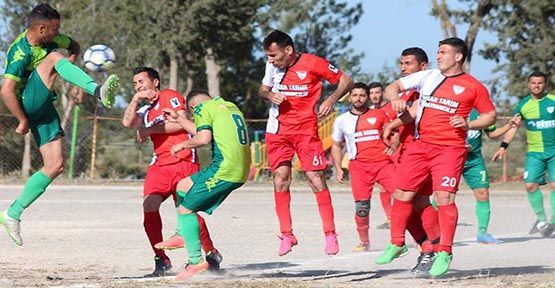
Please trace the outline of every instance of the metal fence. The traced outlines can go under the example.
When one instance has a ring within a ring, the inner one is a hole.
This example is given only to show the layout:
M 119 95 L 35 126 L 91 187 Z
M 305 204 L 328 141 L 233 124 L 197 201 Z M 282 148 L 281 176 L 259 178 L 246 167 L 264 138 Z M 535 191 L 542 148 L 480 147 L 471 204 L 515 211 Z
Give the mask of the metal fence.
M 144 174 L 152 156 L 152 146 L 149 140 L 141 145 L 136 142 L 136 131 L 122 127 L 120 118 L 99 116 L 82 110 L 75 127 L 70 122 L 65 129 L 64 146 L 65 164 L 66 168 L 62 177 L 79 180 L 112 181 L 130 181 L 144 178 Z M 16 119 L 10 115 L 0 114 L 0 179 L 4 182 L 25 178 L 23 172 L 25 137 L 16 135 L 14 131 L 18 123 Z M 493 163 L 489 160 L 498 147 L 499 140 L 490 140 L 484 137 L 483 152 L 490 175 L 493 181 L 521 179 L 523 168 L 523 160 L 526 146 L 522 128 L 519 134 L 512 143 L 507 156 L 503 162 Z M 266 120 L 251 120 L 247 120 L 252 143 L 253 161 L 266 161 L 265 151 L 260 149 L 263 145 Z M 30 149 L 30 172 L 36 171 L 43 165 L 36 146 L 32 140 L 27 140 L 31 142 Z M 206 148 L 199 151 L 201 166 L 210 161 L 210 151 Z M 501 117 L 497 125 L 502 125 L 508 121 L 509 117 Z M 270 176 L 265 166 L 260 172 L 262 176 Z M 71 150 L 71 142 L 74 137 L 75 149 Z M 331 175 L 331 160 L 328 159 L 330 170 Z M 270 177 L 255 177 L 264 180 Z

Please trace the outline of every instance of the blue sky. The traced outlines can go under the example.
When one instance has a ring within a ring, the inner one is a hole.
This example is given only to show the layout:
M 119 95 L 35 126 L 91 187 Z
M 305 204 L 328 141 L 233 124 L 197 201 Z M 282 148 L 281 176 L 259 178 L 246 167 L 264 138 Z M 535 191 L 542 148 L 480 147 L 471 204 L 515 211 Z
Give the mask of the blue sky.
M 355 0 L 346 0 L 351 4 L 363 2 L 364 14 L 358 25 L 352 29 L 353 39 L 351 45 L 357 52 L 365 52 L 365 57 L 362 61 L 362 70 L 378 73 L 384 65 L 397 67 L 396 60 L 404 48 L 415 46 L 420 47 L 427 52 L 431 65 L 435 68 L 435 57 L 438 41 L 444 39 L 440 26 L 439 20 L 429 14 L 432 5 L 430 0 L 393 0 L 389 1 Z M 488 32 L 480 31 L 475 45 L 470 74 L 483 81 L 491 79 L 492 69 L 497 65 L 492 61 L 487 61 L 476 53 L 482 47 L 484 42 L 495 43 L 496 38 Z M 458 37 L 464 39 L 468 25 L 457 25 Z M 447 4 L 451 7 L 461 7 L 457 0 L 448 0 Z

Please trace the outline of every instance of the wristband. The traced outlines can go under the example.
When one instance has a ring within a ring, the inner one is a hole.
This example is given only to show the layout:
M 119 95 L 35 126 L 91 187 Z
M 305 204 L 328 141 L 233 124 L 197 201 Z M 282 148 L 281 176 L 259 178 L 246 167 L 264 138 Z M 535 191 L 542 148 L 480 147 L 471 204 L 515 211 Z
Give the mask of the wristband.
M 507 149 L 507 148 L 509 145 L 509 143 L 505 142 L 501 142 L 500 145 L 501 148 Z

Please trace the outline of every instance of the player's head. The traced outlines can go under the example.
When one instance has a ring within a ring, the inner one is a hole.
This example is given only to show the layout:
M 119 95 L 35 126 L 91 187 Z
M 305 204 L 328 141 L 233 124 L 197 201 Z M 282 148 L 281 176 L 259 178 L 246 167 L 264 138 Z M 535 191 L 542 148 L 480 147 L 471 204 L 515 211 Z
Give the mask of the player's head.
M 403 77 L 411 74 L 416 72 L 424 70 L 428 68 L 428 57 L 425 51 L 418 47 L 409 47 L 411 48 L 404 49 L 401 54 L 400 62 L 401 76 Z
M 288 67 L 291 63 L 295 52 L 294 44 L 292 38 L 288 34 L 283 32 L 279 30 L 273 30 L 263 41 L 263 47 L 266 54 L 268 58 L 268 62 L 280 68 L 284 68 Z
M 135 91 L 137 92 L 145 90 L 160 90 L 160 78 L 159 74 L 155 69 L 148 67 L 138 67 L 133 70 L 133 83 Z
M 465 42 L 461 38 L 451 37 L 443 40 L 439 42 L 439 46 L 437 54 L 437 59 L 438 69 L 444 72 L 452 70 L 457 70 L 462 69 L 463 64 L 466 58 L 468 48 Z
M 381 104 L 383 100 L 384 91 L 384 87 L 381 83 L 377 82 L 373 82 L 369 84 L 368 83 L 369 95 L 370 103 L 373 105 L 381 106 Z
M 528 88 L 532 94 L 532 95 L 537 96 L 543 96 L 544 92 L 546 91 L 547 81 L 547 75 L 544 73 L 539 71 L 535 71 L 529 75 L 528 80 Z
M 208 91 L 201 89 L 192 89 L 186 96 L 186 104 L 188 109 L 191 113 L 195 110 L 194 109 L 198 104 L 212 99 Z
M 349 97 L 349 101 L 351 104 L 353 108 L 357 109 L 366 108 L 368 105 L 369 98 L 368 93 L 369 95 L 369 90 L 368 86 L 364 83 L 360 82 L 356 82 L 350 92 Z
M 35 33 L 39 37 L 41 43 L 51 43 L 55 36 L 59 34 L 60 22 L 61 17 L 58 11 L 47 4 L 39 4 L 33 8 L 28 17 L 28 28 L 31 33 Z

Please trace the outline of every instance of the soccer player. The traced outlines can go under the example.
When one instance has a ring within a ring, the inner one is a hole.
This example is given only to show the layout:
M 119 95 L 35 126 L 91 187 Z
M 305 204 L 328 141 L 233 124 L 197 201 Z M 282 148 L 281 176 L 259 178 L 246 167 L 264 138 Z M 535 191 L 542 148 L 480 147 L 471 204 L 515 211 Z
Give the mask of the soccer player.
M 343 157 L 343 144 L 346 143 L 348 155 L 352 194 L 355 201 L 355 220 L 360 242 L 352 251 L 357 252 L 369 251 L 369 213 L 373 187 L 376 182 L 380 184 L 387 195 L 391 195 L 394 188 L 393 178 L 394 166 L 389 154 L 390 150 L 381 139 L 382 129 L 390 120 L 382 109 L 372 109 L 368 108 L 369 96 L 368 86 L 363 83 L 356 83 L 350 92 L 349 99 L 351 106 L 351 110 L 337 117 L 334 123 L 332 136 L 333 140 L 331 151 L 334 164 L 337 172 L 336 176 L 338 183 L 343 183 L 343 171 L 341 165 Z
M 528 87 L 530 94 L 522 99 L 517 105 L 514 111 L 514 115 L 519 114 L 522 118 L 526 127 L 527 149 L 525 164 L 524 183 L 530 205 L 536 215 L 537 219 L 529 233 L 532 234 L 539 232 L 543 237 L 549 237 L 555 229 L 555 95 L 546 93 L 547 77 L 543 72 L 535 71 L 528 78 Z M 546 171 L 549 176 L 550 187 L 551 217 L 548 223 L 543 203 L 543 196 L 541 191 L 539 185 L 545 184 L 545 175 Z M 494 155 L 492 159 L 494 161 L 503 157 L 509 144 L 516 134 L 518 127 L 513 127 L 505 135 L 499 148 Z
M 293 233 L 290 207 L 291 161 L 294 153 L 296 153 L 316 198 L 325 236 L 325 254 L 334 255 L 340 251 L 336 235 L 332 202 L 323 172 L 326 168 L 325 154 L 318 133 L 318 118 L 328 115 L 339 98 L 347 93 L 353 85 L 352 79 L 347 75 L 324 59 L 310 54 L 301 54 L 296 51 L 291 37 L 282 31 L 274 30 L 263 40 L 263 46 L 268 59 L 264 76 L 259 91 L 260 97 L 269 100 L 271 104 L 265 138 L 270 167 L 274 176 L 274 196 L 276 213 L 280 222 L 281 240 L 278 255 L 282 256 L 290 252 L 292 247 L 298 243 Z M 315 106 L 321 95 L 323 78 L 333 84 L 337 84 L 337 88 L 320 106 L 316 115 Z
M 20 247 L 23 243 L 20 233 L 20 217 L 24 210 L 40 197 L 53 180 L 62 173 L 64 164 L 62 149 L 62 137 L 64 133 L 60 125 L 59 116 L 53 104 L 57 97 L 53 89 L 57 75 L 74 85 L 83 89 L 88 93 L 100 99 L 104 106 L 109 107 L 113 105 L 119 82 L 117 75 L 110 75 L 103 85 L 96 84 L 92 78 L 72 63 L 76 60 L 80 52 L 79 44 L 66 35 L 59 34 L 61 15 L 53 8 L 47 4 L 41 4 L 34 7 L 28 16 L 28 28 L 13 41 L 6 54 L 6 63 L 1 92 L 3 100 L 12 115 L 18 119 L 19 123 L 15 131 L 19 134 L 24 135 L 30 130 L 39 149 L 43 162 L 43 167 L 28 179 L 22 192 L 7 210 L 3 211 L 0 215 L 0 222 L 5 228 L 9 236 Z M 69 54 L 67 58 L 55 49 L 67 49 Z
M 467 52 L 466 42 L 458 38 L 450 38 L 440 41 L 437 56 L 438 69 L 431 69 L 412 74 L 395 81 L 386 88 L 386 97 L 392 100 L 393 111 L 403 112 L 408 104 L 398 96 L 400 92 L 410 89 L 419 90 L 420 96 L 417 104 L 413 106 L 399 118 L 392 121 L 392 128 L 398 127 L 404 122 L 412 122 L 416 117 L 416 140 L 408 145 L 397 171 L 398 176 L 392 211 L 391 243 L 375 262 L 386 264 L 405 253 L 406 249 L 404 232 L 412 212 L 412 202 L 422 184 L 431 176 L 434 196 L 437 203 L 440 232 L 440 238 L 433 264 L 429 272 L 433 276 L 440 276 L 446 273 L 452 260 L 452 247 L 458 216 L 458 210 L 455 203 L 455 198 L 467 153 L 466 142 L 467 131 L 471 129 L 483 129 L 495 123 L 496 117 L 495 108 L 484 85 L 463 71 L 463 65 Z M 481 114 L 478 119 L 466 122 L 473 107 Z M 388 137 L 386 128 L 382 137 Z
M 485 244 L 496 244 L 500 242 L 488 233 L 488 229 L 490 217 L 489 186 L 489 177 L 485 165 L 481 150 L 482 144 L 482 131 L 484 131 L 487 137 L 491 139 L 495 139 L 503 135 L 511 128 L 520 125 L 520 117 L 516 115 L 504 126 L 497 128 L 493 125 L 482 130 L 469 130 L 467 133 L 467 144 L 469 149 L 463 171 L 463 176 L 468 186 L 473 190 L 476 201 L 475 211 L 477 220 L 478 231 L 477 238 L 477 242 Z M 473 121 L 478 119 L 479 113 L 473 108 L 469 117 L 468 121 Z
M 429 197 L 433 192 L 430 177 L 421 186 L 413 201 L 413 210 L 407 225 L 407 229 L 421 249 L 420 254 L 417 260 L 417 265 L 410 270 L 414 273 L 426 273 L 430 270 L 435 254 L 433 250 L 433 245 L 439 244 L 439 225 L 437 212 L 430 203 Z M 424 70 L 428 69 L 428 57 L 425 51 L 418 47 L 410 47 L 403 50 L 401 54 L 399 63 L 402 77 Z M 407 146 L 414 141 L 413 135 L 415 131 L 415 123 L 408 123 L 399 127 L 399 144 L 391 143 L 390 145 L 393 149 L 398 144 L 399 148 L 393 156 L 393 159 L 396 165 L 396 172 L 403 159 Z M 398 96 L 405 101 L 409 107 L 419 99 L 419 93 L 415 90 L 407 90 Z M 397 114 L 392 108 L 390 101 L 382 108 L 392 119 L 396 118 Z M 379 262 L 378 264 L 387 264 L 390 259 L 385 259 L 385 262 Z M 394 235 L 402 232 L 398 230 L 392 230 Z M 388 130 L 392 127 L 387 127 L 383 130 Z M 397 173 L 397 177 L 403 177 L 403 176 Z M 407 205 L 406 209 L 411 209 Z
M 247 181 L 250 165 L 250 152 L 247 127 L 242 113 L 233 103 L 226 101 L 222 97 L 212 98 L 207 91 L 193 90 L 186 96 L 187 106 L 193 114 L 197 132 L 192 138 L 174 145 L 171 149 L 171 153 L 177 157 L 180 151 L 205 145 L 210 144 L 212 148 L 212 162 L 209 166 L 179 182 L 177 191 L 178 205 L 178 232 L 185 240 L 189 258 L 187 266 L 176 276 L 176 281 L 182 281 L 207 269 L 209 265 L 203 258 L 199 241 L 199 225 L 197 212 L 201 211 L 210 214 L 221 204 L 232 191 L 240 187 Z M 190 121 L 178 114 L 172 109 L 165 108 L 164 112 L 168 121 L 177 123 L 184 128 L 190 125 Z
M 175 193 L 178 181 L 197 172 L 199 168 L 197 154 L 195 149 L 185 149 L 179 153 L 177 158 L 171 155 L 170 150 L 173 145 L 185 141 L 197 132 L 193 123 L 188 123 L 186 130 L 176 123 L 165 123 L 163 108 L 174 108 L 181 116 L 185 117 L 185 108 L 184 99 L 177 91 L 168 89 L 160 90 L 160 77 L 157 71 L 149 67 L 140 67 L 133 70 L 133 83 L 136 93 L 126 109 L 122 121 L 123 126 L 133 129 L 137 129 L 138 140 L 140 144 L 150 137 L 154 148 L 154 156 L 145 176 L 143 207 L 144 216 L 143 225 L 151 246 L 155 254 L 155 269 L 151 276 L 157 277 L 165 276 L 167 271 L 172 267 L 170 259 L 162 249 L 183 248 L 183 238 L 179 236 L 172 237 L 168 241 L 162 242 L 162 221 L 159 210 L 163 201 L 172 196 L 175 202 L 176 198 Z M 201 232 L 201 241 L 208 261 L 214 269 L 217 269 L 222 259 L 221 255 L 214 247 L 204 220 L 200 215 L 198 215 Z M 140 102 L 144 99 L 149 103 L 138 109 Z

